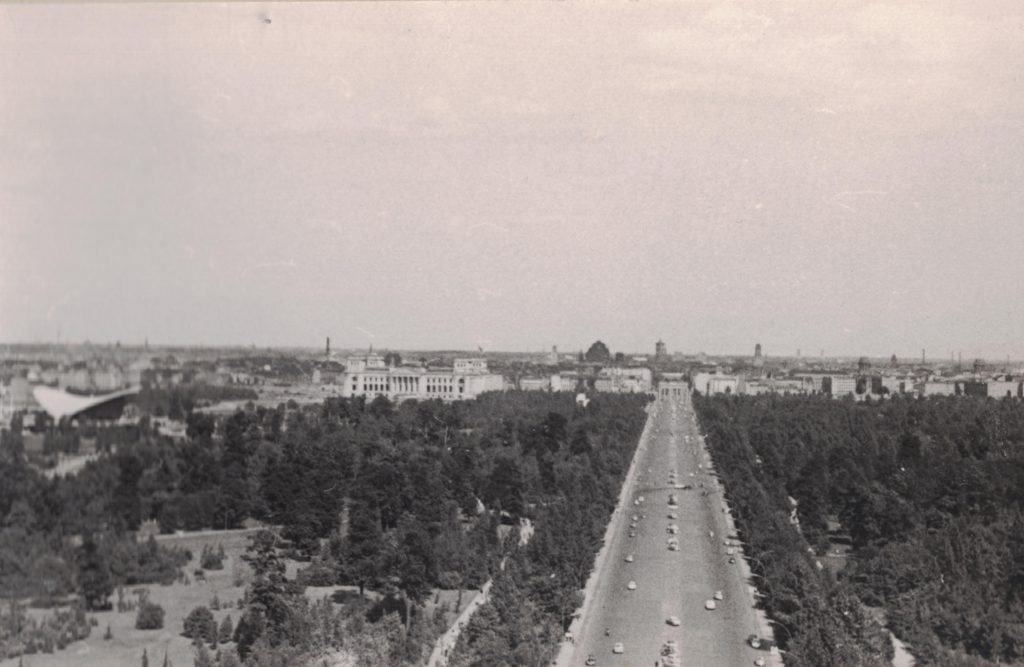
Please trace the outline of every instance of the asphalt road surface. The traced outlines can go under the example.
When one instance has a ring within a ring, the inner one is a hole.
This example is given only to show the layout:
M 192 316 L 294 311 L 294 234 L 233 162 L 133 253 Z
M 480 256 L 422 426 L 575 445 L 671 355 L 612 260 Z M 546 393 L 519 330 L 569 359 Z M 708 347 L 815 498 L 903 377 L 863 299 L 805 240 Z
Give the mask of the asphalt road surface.
M 755 659 L 768 656 L 747 646 L 746 636 L 757 633 L 757 622 L 746 582 L 737 563 L 730 564 L 727 542 L 736 536 L 727 535 L 720 488 L 707 466 L 708 459 L 693 419 L 688 397 L 679 402 L 662 399 L 654 412 L 650 438 L 636 468 L 634 486 L 626 504 L 613 517 L 612 539 L 591 600 L 585 605 L 570 664 L 582 666 L 591 654 L 599 665 L 647 667 L 657 664 L 662 646 L 670 639 L 677 640 L 681 665 L 705 667 L 754 665 Z M 669 524 L 678 525 L 679 551 L 668 550 Z M 724 598 L 712 612 L 705 609 L 705 603 L 719 590 Z M 675 471 L 675 485 L 693 485 L 689 491 L 670 487 L 669 471 Z M 613 645 L 621 641 L 625 652 L 613 654 Z M 667 622 L 670 616 L 678 617 L 680 624 L 677 628 Z M 675 495 L 678 507 L 669 507 L 669 494 Z M 634 515 L 636 519 L 635 537 L 629 537 Z M 630 582 L 635 582 L 636 590 L 627 589 Z M 632 554 L 633 563 L 625 561 Z

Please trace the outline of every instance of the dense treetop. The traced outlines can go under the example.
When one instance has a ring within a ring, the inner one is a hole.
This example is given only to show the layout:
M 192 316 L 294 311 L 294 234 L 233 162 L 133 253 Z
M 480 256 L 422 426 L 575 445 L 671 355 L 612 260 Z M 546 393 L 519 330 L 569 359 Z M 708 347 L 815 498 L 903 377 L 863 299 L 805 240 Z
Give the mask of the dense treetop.
M 714 456 L 738 515 L 738 525 L 753 551 L 752 568 L 763 580 L 764 603 L 772 617 L 781 622 L 777 636 L 791 651 L 787 664 L 874 664 L 883 658 L 873 623 L 857 617 L 864 605 L 883 607 L 896 634 L 909 643 L 921 664 L 984 665 L 1024 660 L 1024 410 L 1021 401 L 960 397 L 921 399 L 898 398 L 876 403 L 813 397 L 697 397 L 695 404 Z M 823 556 L 848 542 L 852 548 L 847 559 Z M 842 563 L 847 566 L 818 569 L 817 562 Z M 798 527 L 788 521 L 795 502 Z M 854 647 L 849 655 L 838 652 L 839 646 Z

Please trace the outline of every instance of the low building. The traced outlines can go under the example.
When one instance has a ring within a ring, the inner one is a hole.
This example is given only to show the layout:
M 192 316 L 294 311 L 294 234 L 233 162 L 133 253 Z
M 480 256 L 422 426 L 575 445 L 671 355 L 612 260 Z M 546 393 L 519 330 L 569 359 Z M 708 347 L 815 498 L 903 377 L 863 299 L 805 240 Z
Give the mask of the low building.
M 524 391 L 551 391 L 551 377 L 524 377 L 519 379 L 519 388 Z
M 704 395 L 727 394 L 734 394 L 738 393 L 740 380 L 737 376 L 720 374 L 699 373 L 694 376 L 694 390 Z
M 957 395 L 957 383 L 950 381 L 928 381 L 921 384 L 921 396 L 950 396 Z
M 550 387 L 551 391 L 559 392 L 563 391 L 572 392 L 576 392 L 581 383 L 581 377 L 576 371 L 567 371 L 551 375 L 550 380 Z
M 600 370 L 595 381 L 595 390 L 602 392 L 627 393 L 650 393 L 653 389 L 652 371 L 646 367 L 608 367 Z
M 1021 397 L 1021 383 L 1014 380 L 989 380 L 986 385 L 987 396 L 995 398 L 1014 397 Z
M 913 387 L 913 383 L 912 379 L 903 377 L 889 376 L 884 376 L 880 378 L 881 387 L 887 390 L 889 395 L 903 394 L 912 392 Z
M 830 375 L 831 383 L 830 396 L 837 398 L 849 395 L 856 395 L 857 391 L 857 377 L 850 376 Z

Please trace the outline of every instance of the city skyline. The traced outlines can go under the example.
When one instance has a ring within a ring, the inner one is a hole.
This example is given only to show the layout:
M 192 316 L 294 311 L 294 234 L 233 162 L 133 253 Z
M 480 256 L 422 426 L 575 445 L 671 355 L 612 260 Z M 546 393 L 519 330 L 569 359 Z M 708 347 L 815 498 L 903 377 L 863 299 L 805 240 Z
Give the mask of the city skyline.
M 306 346 L 329 333 L 339 347 L 530 350 L 555 344 L 569 352 L 600 338 L 615 350 L 647 351 L 659 335 L 675 350 L 736 355 L 760 340 L 769 356 L 777 350 L 914 358 L 923 349 L 995 360 L 1024 358 L 1024 311 L 1018 307 L 1024 228 L 1015 222 L 1024 203 L 1024 95 L 1015 78 L 1024 65 L 1024 9 L 1011 2 L 983 3 L 855 3 L 811 11 L 799 4 L 454 5 L 429 3 L 227 4 L 0 6 L 0 89 L 0 165 L 0 341 L 113 340 L 219 345 Z

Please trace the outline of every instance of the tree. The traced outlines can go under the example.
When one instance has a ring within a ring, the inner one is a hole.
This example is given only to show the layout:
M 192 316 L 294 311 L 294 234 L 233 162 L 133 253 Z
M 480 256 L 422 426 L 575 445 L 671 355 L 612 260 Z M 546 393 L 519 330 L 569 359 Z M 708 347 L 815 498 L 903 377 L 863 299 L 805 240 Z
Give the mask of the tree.
M 414 516 L 407 514 L 402 517 L 397 528 L 397 544 L 392 556 L 392 581 L 399 591 L 405 604 L 405 623 L 407 632 L 411 624 L 412 606 L 421 604 L 430 594 L 432 583 L 436 578 L 436 560 L 432 538 Z
M 224 617 L 219 627 L 218 638 L 220 643 L 228 643 L 232 641 L 233 635 L 233 628 L 231 616 L 229 614 Z
M 585 354 L 585 359 L 587 362 L 598 363 L 608 363 L 611 359 L 611 355 L 609 349 L 602 341 L 598 340 L 591 345 Z
M 212 612 L 205 606 L 198 606 L 193 609 L 184 620 L 183 635 L 194 640 L 197 643 L 204 641 L 215 644 L 217 640 L 218 632 L 218 628 Z
M 252 537 L 246 553 L 242 557 L 253 571 L 253 580 L 247 590 L 248 606 L 236 629 L 236 639 L 240 656 L 244 658 L 243 650 L 247 651 L 258 638 L 263 637 L 273 646 L 277 646 L 283 640 L 291 613 L 289 601 L 290 596 L 285 575 L 285 563 L 277 552 L 277 536 L 270 530 L 261 530 Z M 239 637 L 245 624 L 244 642 Z
M 112 579 L 108 560 L 93 537 L 90 535 L 85 538 L 78 557 L 78 577 L 79 587 L 88 609 L 93 610 L 105 608 L 109 597 L 114 589 L 114 584 Z
M 133 452 L 118 453 L 117 460 L 119 471 L 119 481 L 114 491 L 111 506 L 115 519 L 124 529 L 132 531 L 137 529 L 141 521 L 141 504 L 139 490 L 139 483 L 144 470 L 142 462 Z
M 365 587 L 374 585 L 379 579 L 383 568 L 382 557 L 385 548 L 379 510 L 364 502 L 355 502 L 349 510 L 349 531 L 342 548 L 342 561 L 344 572 L 349 580 L 359 586 L 360 596 L 364 593 Z
M 215 667 L 214 661 L 204 644 L 198 644 L 195 649 L 194 667 Z
M 393 412 L 393 406 L 390 400 L 385 395 L 377 395 L 370 403 L 368 407 L 368 411 L 375 416 L 379 418 L 387 418 L 391 416 Z

